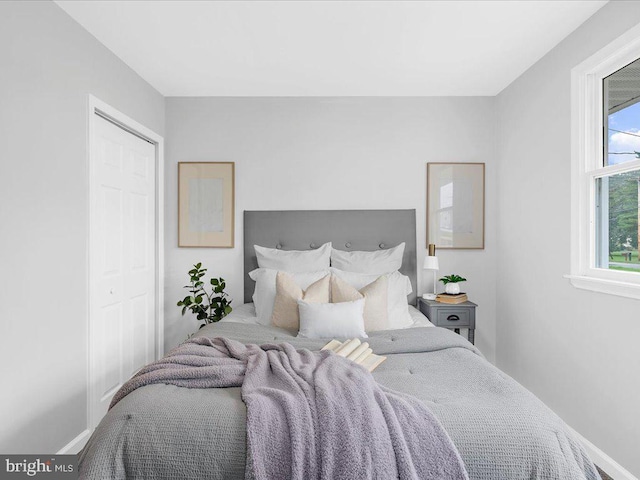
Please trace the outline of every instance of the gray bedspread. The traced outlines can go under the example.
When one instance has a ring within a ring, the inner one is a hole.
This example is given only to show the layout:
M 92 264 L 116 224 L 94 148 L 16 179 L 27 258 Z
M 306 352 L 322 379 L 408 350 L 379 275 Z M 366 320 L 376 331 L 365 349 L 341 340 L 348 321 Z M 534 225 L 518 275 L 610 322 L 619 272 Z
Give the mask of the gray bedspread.
M 380 386 L 366 369 L 328 350 L 316 352 L 306 349 L 296 349 L 288 343 L 277 344 L 247 345 L 222 337 L 213 338 L 197 337 L 182 344 L 160 360 L 143 368 L 119 390 L 111 403 L 112 407 L 136 389 L 148 385 L 161 383 L 190 388 L 224 388 L 241 386 L 242 398 L 247 408 L 247 457 L 245 477 L 252 480 L 293 480 L 374 478 L 408 480 L 468 480 L 465 468 L 457 450 L 438 420 L 423 403 L 411 396 L 391 391 Z
M 412 395 L 426 404 L 439 420 L 458 449 L 471 479 L 501 480 L 534 479 L 599 479 L 597 472 L 581 446 L 561 420 L 534 396 L 502 372 L 486 362 L 474 347 L 461 337 L 445 329 L 433 328 L 373 332 L 368 341 L 375 352 L 389 357 L 372 375 L 384 387 Z M 175 479 L 243 479 L 245 474 L 246 436 L 246 410 L 239 388 L 188 389 L 172 385 L 156 384 L 137 389 L 121 400 L 104 418 L 80 455 L 80 470 L 85 478 L 108 479 L 140 478 Z M 297 348 L 320 349 L 326 340 L 297 339 L 285 330 L 253 325 L 222 323 L 205 327 L 198 334 L 210 337 L 229 337 L 244 343 L 258 344 L 288 342 Z

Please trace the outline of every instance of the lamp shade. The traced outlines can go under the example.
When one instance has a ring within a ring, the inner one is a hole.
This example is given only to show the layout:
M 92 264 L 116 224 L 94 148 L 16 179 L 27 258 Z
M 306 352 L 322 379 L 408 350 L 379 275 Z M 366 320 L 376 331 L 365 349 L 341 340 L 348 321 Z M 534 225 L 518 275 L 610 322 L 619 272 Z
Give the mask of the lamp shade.
M 439 265 L 438 258 L 435 256 L 426 256 L 424 260 L 423 269 L 428 270 L 439 270 Z

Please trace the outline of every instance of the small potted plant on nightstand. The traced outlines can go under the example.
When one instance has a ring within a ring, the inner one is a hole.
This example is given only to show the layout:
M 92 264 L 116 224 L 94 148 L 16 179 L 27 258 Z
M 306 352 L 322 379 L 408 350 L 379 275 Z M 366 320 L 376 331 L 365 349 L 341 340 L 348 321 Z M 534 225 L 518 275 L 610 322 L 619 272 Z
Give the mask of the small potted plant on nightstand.
M 185 285 L 184 288 L 188 289 L 190 294 L 183 299 L 177 302 L 177 306 L 182 306 L 182 315 L 184 315 L 188 309 L 196 315 L 198 321 L 205 321 L 200 327 L 201 328 L 206 324 L 217 322 L 227 315 L 232 311 L 231 301 L 225 291 L 226 284 L 223 278 L 211 278 L 209 282 L 211 289 L 210 294 L 205 287 L 205 283 L 202 279 L 206 273 L 207 269 L 202 267 L 202 263 L 198 263 L 187 273 L 190 277 L 190 285 Z
M 445 276 L 439 279 L 445 286 L 445 293 L 451 295 L 455 295 L 460 294 L 460 287 L 459 283 L 467 280 L 461 276 L 454 274 L 450 274 L 452 275 Z

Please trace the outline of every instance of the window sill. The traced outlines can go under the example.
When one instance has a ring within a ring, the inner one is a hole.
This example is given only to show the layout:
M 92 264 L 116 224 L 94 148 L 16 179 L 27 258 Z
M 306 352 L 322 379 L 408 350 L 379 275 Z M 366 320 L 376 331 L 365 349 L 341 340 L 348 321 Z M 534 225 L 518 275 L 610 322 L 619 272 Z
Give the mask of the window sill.
M 572 285 L 577 288 L 602 293 L 630 298 L 640 299 L 640 284 L 599 278 L 590 276 L 572 275 L 564 275 L 565 278 L 569 279 Z

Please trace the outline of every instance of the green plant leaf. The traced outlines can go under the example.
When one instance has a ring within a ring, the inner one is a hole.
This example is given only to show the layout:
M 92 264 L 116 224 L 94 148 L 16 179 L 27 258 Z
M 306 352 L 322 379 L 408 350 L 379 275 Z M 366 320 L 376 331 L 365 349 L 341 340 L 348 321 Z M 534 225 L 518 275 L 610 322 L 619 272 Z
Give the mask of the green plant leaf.
M 226 287 L 226 282 L 222 277 L 218 278 L 212 278 L 208 281 L 212 288 L 211 294 L 208 293 L 202 278 L 206 275 L 207 269 L 202 267 L 202 262 L 193 265 L 193 268 L 188 271 L 190 279 L 190 285 L 183 286 L 190 294 L 177 302 L 177 306 L 182 307 L 182 315 L 188 310 L 195 315 L 198 320 L 204 320 L 205 323 L 217 322 L 232 311 L 231 303 L 230 299 L 227 299 L 228 295 L 224 290 Z
M 443 277 L 438 280 L 442 282 L 445 284 L 445 285 L 449 283 L 457 283 L 461 282 L 466 281 L 466 279 L 456 274 L 452 274 Z

